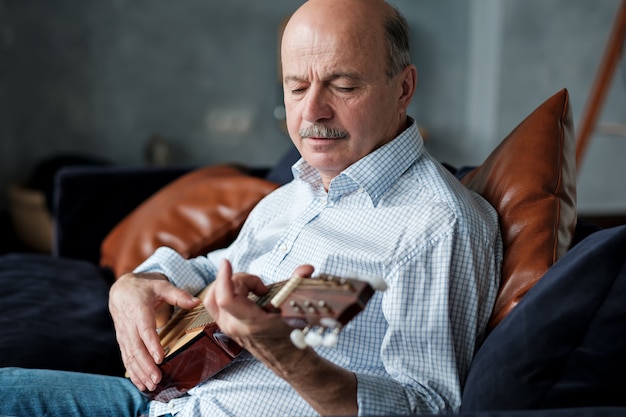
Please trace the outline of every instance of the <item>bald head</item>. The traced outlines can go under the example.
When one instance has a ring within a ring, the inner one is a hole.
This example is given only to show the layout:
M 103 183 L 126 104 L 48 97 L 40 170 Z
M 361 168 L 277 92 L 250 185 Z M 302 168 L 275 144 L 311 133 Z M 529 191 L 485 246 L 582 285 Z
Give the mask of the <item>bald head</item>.
M 349 166 L 394 138 L 409 125 L 406 110 L 414 93 L 417 77 L 415 68 L 408 60 L 408 37 L 405 22 L 394 9 L 382 0 L 308 0 L 292 17 L 285 28 L 281 50 L 283 85 L 288 133 L 305 161 L 319 172 L 327 190 L 331 180 Z
M 320 33 L 333 33 L 342 32 L 351 36 L 356 43 L 380 55 L 372 58 L 387 60 L 387 75 L 390 79 L 410 64 L 410 50 L 408 25 L 404 17 L 393 7 L 382 0 L 308 0 L 291 17 L 285 29 L 283 40 L 283 48 L 292 37 L 296 31 L 308 30 Z
M 339 22 L 369 21 L 378 20 L 380 21 L 393 12 L 393 8 L 383 0 L 308 0 L 294 13 L 294 17 L 308 16 L 320 18 L 324 17 Z

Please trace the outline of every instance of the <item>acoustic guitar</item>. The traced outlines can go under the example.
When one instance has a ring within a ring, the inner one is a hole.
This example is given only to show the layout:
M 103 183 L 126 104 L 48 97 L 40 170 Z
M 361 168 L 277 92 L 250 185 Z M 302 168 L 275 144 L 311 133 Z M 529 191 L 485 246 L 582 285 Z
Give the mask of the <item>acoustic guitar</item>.
M 313 278 L 296 277 L 271 285 L 267 294 L 261 297 L 250 293 L 249 299 L 266 310 L 279 312 L 282 319 L 295 330 L 291 333 L 291 341 L 299 348 L 310 346 L 332 346 L 336 342 L 341 328 L 362 311 L 376 289 L 385 290 L 385 285 L 381 278 L 372 278 L 367 281 L 322 274 Z M 162 372 L 162 378 L 155 391 L 145 391 L 145 395 L 151 399 L 166 402 L 182 395 L 190 389 L 213 376 L 227 366 L 242 350 L 240 346 L 222 333 L 202 303 L 192 310 L 177 309 L 169 321 L 159 330 L 159 337 L 165 353 L 164 361 L 159 365 Z M 206 293 L 208 286 L 197 296 L 202 299 Z

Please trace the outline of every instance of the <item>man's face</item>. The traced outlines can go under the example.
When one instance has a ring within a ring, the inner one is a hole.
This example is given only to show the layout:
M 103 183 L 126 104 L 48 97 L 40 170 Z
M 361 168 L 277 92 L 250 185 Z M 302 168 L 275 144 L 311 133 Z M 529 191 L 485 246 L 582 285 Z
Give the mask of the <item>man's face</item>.
M 389 80 L 386 73 L 388 61 L 382 26 L 378 32 L 373 28 L 357 31 L 330 24 L 298 25 L 285 33 L 282 50 L 282 58 L 284 97 L 289 134 L 304 159 L 321 173 L 326 188 L 331 180 L 343 170 L 369 153 L 394 138 L 404 127 L 403 105 L 401 99 L 403 92 L 401 75 Z

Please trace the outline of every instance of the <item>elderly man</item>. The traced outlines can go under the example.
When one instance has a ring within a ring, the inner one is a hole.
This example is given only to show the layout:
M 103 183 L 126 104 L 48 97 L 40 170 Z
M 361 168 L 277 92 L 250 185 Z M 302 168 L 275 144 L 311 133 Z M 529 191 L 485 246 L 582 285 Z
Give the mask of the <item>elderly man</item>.
M 282 73 L 289 134 L 302 157 L 293 167 L 295 180 L 266 197 L 253 211 L 232 246 L 188 261 L 169 248 L 161 248 L 132 273 L 122 276 L 111 289 L 110 306 L 129 379 L 46 371 L 6 370 L 0 374 L 0 411 L 10 414 L 83 415 L 219 416 L 282 415 L 359 415 L 453 412 L 459 410 L 462 387 L 473 355 L 481 341 L 497 291 L 502 249 L 496 213 L 483 199 L 465 189 L 428 155 L 414 121 L 406 113 L 416 88 L 417 73 L 409 58 L 408 28 L 403 17 L 383 0 L 309 0 L 294 13 L 285 29 L 282 45 Z M 374 295 L 363 312 L 344 328 L 336 347 L 296 347 L 289 339 L 290 328 L 275 312 L 262 309 L 248 298 L 248 293 L 265 294 L 266 286 L 294 275 L 309 277 L 315 272 L 339 275 L 377 275 L 385 281 L 388 291 Z M 163 376 L 159 366 L 165 355 L 155 329 L 170 315 L 172 305 L 188 310 L 203 302 L 222 332 L 246 349 L 215 376 L 168 402 L 148 401 L 139 391 L 153 391 Z M 191 296 L 213 282 L 203 300 Z

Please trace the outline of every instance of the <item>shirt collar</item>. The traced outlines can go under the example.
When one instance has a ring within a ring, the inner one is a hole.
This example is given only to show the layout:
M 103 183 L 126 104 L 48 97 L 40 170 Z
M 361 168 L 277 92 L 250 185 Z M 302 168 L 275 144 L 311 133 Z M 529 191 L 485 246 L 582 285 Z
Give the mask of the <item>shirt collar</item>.
M 370 197 L 372 203 L 375 207 L 382 197 L 405 171 L 422 155 L 424 148 L 423 140 L 413 119 L 409 119 L 410 125 L 399 135 L 391 141 L 367 155 L 347 168 L 331 181 L 328 193 L 328 200 L 333 201 L 350 192 L 361 189 Z M 324 190 L 319 172 L 302 159 L 292 166 L 293 177 L 308 183 L 315 192 L 320 192 Z

